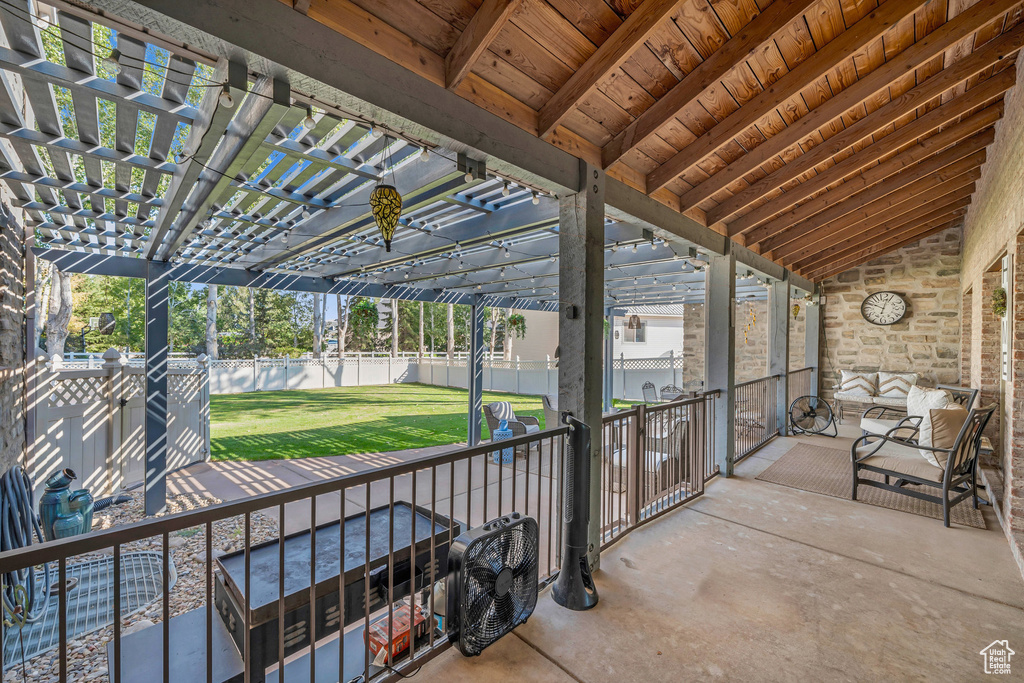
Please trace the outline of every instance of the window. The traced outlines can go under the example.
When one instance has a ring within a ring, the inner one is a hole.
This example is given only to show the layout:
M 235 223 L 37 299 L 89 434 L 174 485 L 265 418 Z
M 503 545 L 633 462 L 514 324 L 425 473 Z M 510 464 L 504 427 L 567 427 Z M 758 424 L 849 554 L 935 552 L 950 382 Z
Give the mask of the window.
M 642 321 L 639 329 L 629 329 L 628 324 L 624 327 L 625 336 L 624 334 L 624 341 L 627 343 L 646 343 L 646 331 L 647 323 Z

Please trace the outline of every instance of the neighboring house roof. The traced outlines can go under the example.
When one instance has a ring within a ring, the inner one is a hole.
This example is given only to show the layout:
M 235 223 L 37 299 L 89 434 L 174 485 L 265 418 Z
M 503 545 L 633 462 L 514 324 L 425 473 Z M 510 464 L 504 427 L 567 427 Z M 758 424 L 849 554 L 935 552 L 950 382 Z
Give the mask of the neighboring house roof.
M 641 305 L 637 306 L 627 307 L 625 315 L 627 316 L 635 314 L 637 315 L 660 316 L 684 316 L 685 305 Z

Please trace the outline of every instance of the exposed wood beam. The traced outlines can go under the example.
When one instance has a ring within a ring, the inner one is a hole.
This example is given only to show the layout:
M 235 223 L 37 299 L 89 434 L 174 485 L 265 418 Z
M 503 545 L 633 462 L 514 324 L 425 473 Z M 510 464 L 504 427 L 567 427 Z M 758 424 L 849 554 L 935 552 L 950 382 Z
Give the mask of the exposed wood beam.
M 963 219 L 958 217 L 945 224 L 927 229 L 923 232 L 916 232 L 893 238 L 864 251 L 842 262 L 816 272 L 813 277 L 816 282 L 871 260 L 876 256 L 915 243 L 924 238 L 944 231 L 961 223 Z
M 872 202 L 831 225 L 820 225 L 802 232 L 799 236 L 773 251 L 772 256 L 784 264 L 792 260 L 788 256 L 807 246 L 825 240 L 834 240 L 860 230 L 859 225 L 875 220 L 882 214 L 888 217 L 896 217 L 913 210 L 926 203 L 934 201 L 959 188 L 970 185 L 981 177 L 980 165 L 965 170 L 961 167 L 969 161 L 965 160 L 907 187 L 905 192 L 891 195 Z
M 165 196 L 165 204 L 161 209 L 147 247 L 146 258 L 153 259 L 163 243 L 198 178 L 228 127 L 235 110 L 218 103 L 222 90 L 216 87 L 207 88 L 199 107 L 200 119 L 193 124 L 184 147 L 186 159 L 175 172 Z M 226 83 L 234 102 L 240 103 L 247 90 L 248 69 L 244 63 L 221 59 L 211 79 L 214 83 Z
M 248 165 L 263 143 L 291 106 L 290 88 L 287 82 L 263 76 L 257 81 L 228 126 L 223 140 L 217 147 L 197 179 L 193 190 L 189 195 L 166 237 L 157 247 L 156 258 L 166 260 L 175 254 L 183 241 L 189 237 L 210 208 Z
M 822 193 L 797 207 L 750 231 L 748 242 L 760 241 L 823 212 L 822 220 L 831 220 L 839 217 L 836 213 L 844 200 L 891 177 L 913 178 L 899 175 L 914 168 L 923 174 L 937 169 L 936 164 L 950 163 L 990 144 L 995 137 L 991 127 L 993 122 L 984 110 L 970 119 L 937 134 L 882 163 L 868 169 L 838 186 Z M 957 142 L 962 143 L 944 156 L 935 157 L 930 167 L 925 165 L 934 154 Z M 894 191 L 899 187 L 886 184 L 882 191 Z
M 893 194 L 922 179 L 933 178 L 934 174 L 951 165 L 954 172 L 961 173 L 984 158 L 984 147 L 992 140 L 993 130 L 988 130 L 976 135 L 968 141 L 927 159 L 890 177 L 886 182 L 874 185 L 831 205 L 824 211 L 793 224 L 783 221 L 778 225 L 771 223 L 760 227 L 750 234 L 751 242 L 759 243 L 763 250 L 774 250 L 795 237 L 808 233 L 823 225 L 835 225 L 843 221 L 846 216 L 885 197 Z
M 521 4 L 521 0 L 484 0 L 444 60 L 446 88 L 452 90 L 459 86 L 468 74 L 478 59 L 487 48 Z
M 789 209 L 798 203 L 867 168 L 889 154 L 951 122 L 971 110 L 1001 95 L 1015 83 L 1016 69 L 1010 68 L 980 84 L 966 93 L 947 102 L 828 168 L 786 190 L 781 194 L 729 223 L 727 232 L 732 236 L 744 233 L 761 223 Z M 993 122 L 1002 117 L 1003 105 L 1001 99 L 976 116 Z M 718 222 L 718 217 L 733 209 L 730 198 L 708 213 L 708 223 Z M 806 154 L 814 153 L 814 148 Z
M 751 57 L 767 42 L 772 40 L 775 34 L 784 29 L 819 0 L 777 0 L 733 36 L 689 73 L 677 84 L 606 144 L 602 151 L 602 164 L 606 168 L 630 151 L 644 142 L 708 88 L 723 77 L 739 63 Z
M 887 233 L 901 229 L 908 224 L 936 218 L 969 205 L 973 188 L 969 185 L 957 189 L 931 202 L 926 203 L 912 210 L 896 217 L 880 216 L 872 224 L 862 225 L 856 234 L 852 233 L 837 241 L 830 241 L 826 244 L 818 244 L 807 247 L 793 254 L 794 268 L 801 270 L 814 269 L 821 261 L 844 255 L 846 252 L 860 248 L 868 241 L 883 239 Z
M 916 1 L 889 0 L 871 12 L 787 73 L 756 96 L 647 175 L 647 191 L 652 192 L 661 188 L 693 167 L 706 157 L 714 153 L 743 131 L 754 125 L 766 115 L 873 41 L 905 18 L 913 15 L 922 2 Z M 687 208 L 694 206 L 697 202 L 688 202 Z
M 891 58 L 883 65 L 853 83 L 742 157 L 683 195 L 681 205 L 685 211 L 711 197 L 773 157 L 809 138 L 819 129 L 941 54 L 953 44 L 971 35 L 1019 3 L 1015 0 L 982 0 Z M 964 80 L 1020 49 L 1024 41 L 1024 27 L 1019 27 L 990 42 L 967 58 L 933 76 L 921 85 L 882 108 L 895 120 L 906 113 L 906 105 L 912 102 L 914 107 L 918 107 Z M 859 122 L 848 129 L 823 143 L 836 153 L 878 130 L 881 126 L 867 130 Z M 665 183 L 649 183 L 648 190 L 657 189 L 673 179 L 675 175 L 662 178 Z M 663 173 L 660 168 L 652 172 L 667 175 L 675 170 L 673 166 Z M 879 10 L 893 3 L 889 0 Z M 817 61 L 816 55 L 807 61 Z
M 538 120 L 539 134 L 543 137 L 551 133 L 592 89 L 629 59 L 633 52 L 645 42 L 653 31 L 681 5 L 683 0 L 645 0 L 615 31 L 559 89 L 540 110 Z

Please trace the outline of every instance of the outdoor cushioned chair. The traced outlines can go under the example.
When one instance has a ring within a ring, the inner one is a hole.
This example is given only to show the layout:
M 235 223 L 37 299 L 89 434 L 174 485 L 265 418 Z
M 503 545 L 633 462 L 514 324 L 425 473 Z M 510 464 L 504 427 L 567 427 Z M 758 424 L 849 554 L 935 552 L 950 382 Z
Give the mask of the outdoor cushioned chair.
M 545 419 L 545 429 L 552 429 L 559 426 L 558 400 L 557 395 L 551 394 L 542 396 L 542 400 Z
M 656 403 L 660 401 L 654 383 L 647 381 L 642 386 L 642 392 L 644 403 Z
M 539 432 L 541 430 L 538 418 L 530 416 L 517 417 L 514 412 L 509 401 L 489 403 L 483 406 L 483 413 L 491 434 L 498 429 L 501 420 L 506 420 L 508 427 L 512 432 L 513 438 Z M 523 447 L 517 447 L 517 455 L 523 453 Z
M 882 406 L 872 406 L 863 413 L 860 425 L 863 434 L 886 434 L 898 427 L 902 427 L 895 435 L 906 440 L 915 440 L 923 416 L 913 415 L 903 416 L 903 411 L 893 411 L 890 407 Z M 968 411 L 972 409 L 978 393 L 977 389 L 947 385 L 937 385 L 935 389 L 944 389 L 951 394 L 955 403 L 962 406 Z
M 894 436 L 899 427 L 883 435 L 869 434 L 859 437 L 852 445 L 851 452 L 853 468 L 852 499 L 856 501 L 859 485 L 872 486 L 943 505 L 943 526 L 950 527 L 949 515 L 951 508 L 968 498 L 973 498 L 974 508 L 978 507 L 976 480 L 977 461 L 981 444 L 982 432 L 996 407 L 992 406 L 971 410 L 955 438 L 950 442 L 948 428 L 945 434 L 933 433 L 933 446 L 923 446 Z M 931 495 L 908 485 L 938 488 L 942 496 Z M 861 477 L 861 472 L 872 472 L 884 475 L 884 482 Z M 932 421 L 937 420 L 936 413 L 955 413 L 956 411 L 932 410 Z M 924 453 L 930 454 L 941 466 L 934 465 L 925 458 Z

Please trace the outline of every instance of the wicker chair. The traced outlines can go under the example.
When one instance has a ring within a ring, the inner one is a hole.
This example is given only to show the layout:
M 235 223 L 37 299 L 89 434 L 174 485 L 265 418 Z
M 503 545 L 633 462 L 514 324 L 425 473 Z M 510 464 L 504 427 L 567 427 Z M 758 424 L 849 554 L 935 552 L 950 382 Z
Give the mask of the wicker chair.
M 516 416 L 509 402 L 502 401 L 483 405 L 483 414 L 491 434 L 498 429 L 501 421 L 506 420 L 514 438 L 541 431 L 539 418 L 528 416 Z M 524 447 L 517 447 L 517 455 L 525 453 Z
M 952 508 L 968 498 L 973 498 L 974 508 L 979 507 L 976 484 L 977 464 L 983 431 L 996 407 L 992 406 L 971 410 L 953 445 L 949 448 L 925 447 L 897 436 L 899 426 L 884 435 L 869 434 L 859 437 L 851 447 L 853 470 L 852 499 L 856 501 L 859 485 L 873 486 L 942 505 L 944 526 L 950 527 L 949 515 Z M 922 457 L 920 450 L 931 451 L 938 460 L 945 458 L 944 467 L 934 466 Z M 941 496 L 931 495 L 908 485 L 941 489 Z M 884 475 L 883 481 L 860 477 L 863 470 Z
M 647 381 L 642 386 L 642 392 L 644 403 L 655 403 L 659 402 L 659 397 L 653 382 Z

